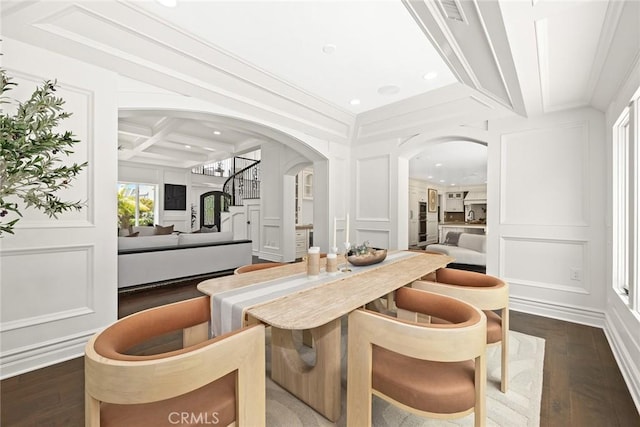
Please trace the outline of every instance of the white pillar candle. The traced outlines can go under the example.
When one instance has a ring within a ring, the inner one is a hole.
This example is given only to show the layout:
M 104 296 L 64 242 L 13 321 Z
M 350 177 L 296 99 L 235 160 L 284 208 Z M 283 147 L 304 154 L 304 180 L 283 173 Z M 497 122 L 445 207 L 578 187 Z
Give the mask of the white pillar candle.
M 345 237 L 345 242 L 350 242 L 349 237 L 349 213 L 346 214 Z

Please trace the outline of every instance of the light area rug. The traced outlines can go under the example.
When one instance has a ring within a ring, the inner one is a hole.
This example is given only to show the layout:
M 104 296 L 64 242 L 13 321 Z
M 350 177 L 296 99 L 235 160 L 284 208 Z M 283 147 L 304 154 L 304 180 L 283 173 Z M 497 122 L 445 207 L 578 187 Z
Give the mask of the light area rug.
M 500 392 L 500 345 L 488 347 L 487 362 L 487 426 L 514 427 L 539 427 L 545 339 L 510 331 L 509 355 L 509 389 L 507 393 Z M 342 365 L 342 415 L 336 424 L 331 422 L 291 394 L 269 379 L 270 357 L 270 347 L 267 348 L 267 427 L 279 427 L 346 426 L 346 344 L 345 323 L 343 319 Z M 373 427 L 474 426 L 474 415 L 470 414 L 462 418 L 451 420 L 426 419 L 404 411 L 374 396 L 372 406 Z M 309 363 L 313 363 L 314 353 L 307 350 L 303 356 Z

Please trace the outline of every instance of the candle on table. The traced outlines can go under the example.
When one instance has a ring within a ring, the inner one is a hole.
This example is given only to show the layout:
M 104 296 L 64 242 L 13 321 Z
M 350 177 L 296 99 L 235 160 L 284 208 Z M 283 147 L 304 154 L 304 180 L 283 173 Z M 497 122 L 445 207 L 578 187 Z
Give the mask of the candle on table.
M 346 214 L 345 238 L 345 242 L 349 242 L 349 213 Z

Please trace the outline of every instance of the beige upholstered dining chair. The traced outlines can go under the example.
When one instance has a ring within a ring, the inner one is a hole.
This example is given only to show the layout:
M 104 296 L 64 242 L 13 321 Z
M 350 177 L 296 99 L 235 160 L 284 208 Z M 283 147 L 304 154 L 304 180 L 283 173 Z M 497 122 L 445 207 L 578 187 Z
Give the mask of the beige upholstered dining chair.
M 286 265 L 285 263 L 273 262 L 266 262 L 262 263 L 248 264 L 237 268 L 234 270 L 234 274 L 241 274 L 254 271 Z
M 208 325 L 210 317 L 210 297 L 200 297 L 193 299 L 146 310 L 121 319 L 94 336 L 85 347 L 85 425 L 89 427 L 100 426 L 129 427 L 190 425 L 265 426 L 265 357 L 264 350 L 265 330 L 263 325 L 254 325 L 208 340 Z M 183 348 L 159 354 L 145 355 L 131 355 L 126 352 L 134 346 L 167 333 L 183 329 Z
M 411 287 L 454 297 L 467 302 L 484 311 L 487 318 L 487 344 L 492 345 L 501 344 L 501 391 L 506 392 L 508 388 L 508 358 L 509 346 L 508 342 L 509 324 L 509 288 L 507 283 L 497 277 L 475 272 L 445 268 L 438 270 L 428 278 L 413 283 Z
M 355 310 L 348 317 L 348 329 L 347 426 L 371 425 L 372 395 L 376 395 L 396 406 L 425 417 L 444 419 L 458 418 L 474 412 L 475 427 L 485 425 L 486 353 L 486 317 L 482 311 L 460 300 L 411 288 L 401 288 L 395 293 L 399 319 L 364 309 Z M 445 324 L 417 323 L 417 313 L 446 319 L 451 323 Z

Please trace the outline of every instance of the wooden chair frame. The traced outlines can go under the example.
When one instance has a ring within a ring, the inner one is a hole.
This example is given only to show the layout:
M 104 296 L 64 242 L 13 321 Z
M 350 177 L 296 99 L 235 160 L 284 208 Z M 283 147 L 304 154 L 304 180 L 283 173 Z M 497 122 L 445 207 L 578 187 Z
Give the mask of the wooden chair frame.
M 252 349 L 263 349 L 265 344 L 265 329 L 263 325 L 253 325 L 224 336 L 211 339 L 211 343 L 180 354 L 156 359 L 135 361 L 114 359 L 105 357 L 96 352 L 94 345 L 100 334 L 96 334 L 88 343 L 85 349 L 85 426 L 90 427 L 100 427 L 100 402 L 119 404 L 141 404 L 167 399 L 181 395 L 202 387 L 236 370 L 236 426 L 264 426 L 266 422 L 265 383 L 265 364 L 264 351 L 248 351 Z M 185 345 L 193 345 L 207 337 L 208 322 L 184 329 L 184 341 Z M 163 310 L 167 305 L 153 309 L 143 311 L 119 320 L 118 322 L 126 321 L 133 316 L 143 316 L 151 310 Z
M 424 280 L 413 282 L 411 287 L 460 299 L 482 310 L 498 311 L 502 320 L 502 331 L 501 340 L 487 345 L 501 345 L 501 390 L 504 394 L 508 388 L 508 363 L 509 341 L 509 287 L 507 283 L 496 277 L 487 275 L 482 275 L 492 285 L 488 286 L 454 284 Z M 466 273 L 461 270 L 460 274 Z
M 484 426 L 486 415 L 485 391 L 486 387 L 486 316 L 480 311 L 480 321 L 471 325 L 458 328 L 438 328 L 394 318 L 364 309 L 359 309 L 349 315 L 348 353 L 347 426 L 371 425 L 371 412 L 372 394 L 376 395 L 403 409 L 421 416 L 440 419 L 458 418 L 474 412 L 476 427 Z M 372 388 L 372 345 L 376 345 L 400 354 L 419 359 L 446 362 L 475 360 L 475 384 L 476 400 L 475 407 L 461 413 L 447 414 L 429 413 L 409 407 L 383 394 Z M 416 318 L 415 313 L 400 310 L 400 316 L 407 318 Z

